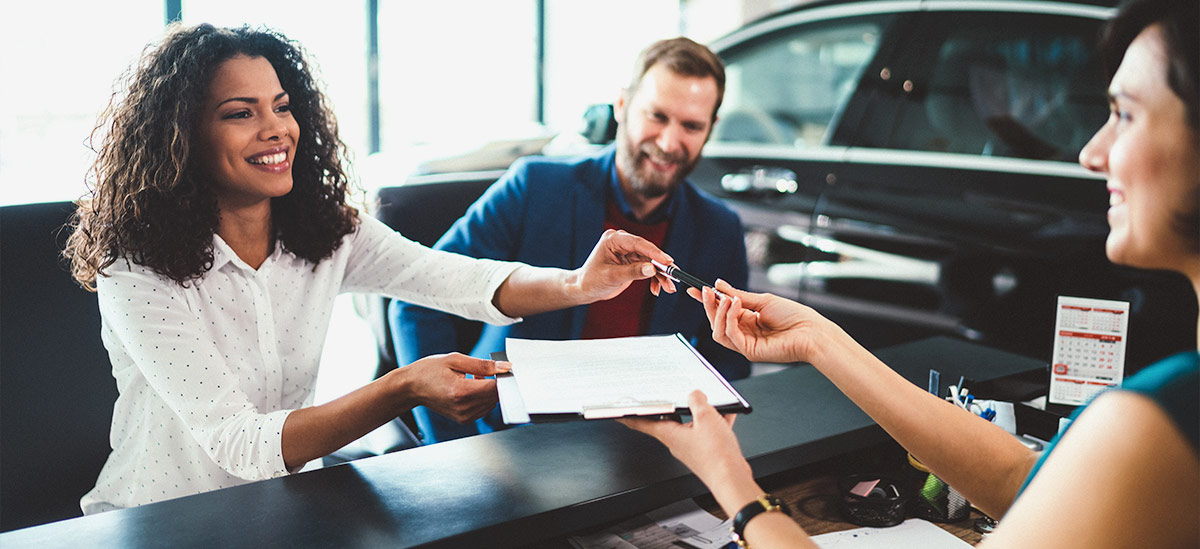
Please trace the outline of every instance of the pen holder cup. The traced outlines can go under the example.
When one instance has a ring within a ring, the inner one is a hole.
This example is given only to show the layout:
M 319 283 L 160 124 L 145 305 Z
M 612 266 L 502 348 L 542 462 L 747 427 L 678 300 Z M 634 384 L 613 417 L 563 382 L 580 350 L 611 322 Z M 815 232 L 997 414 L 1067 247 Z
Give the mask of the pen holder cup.
M 970 505 L 966 498 L 943 481 L 917 460 L 909 454 L 909 460 L 913 467 L 922 473 L 919 477 L 916 492 L 913 498 L 914 514 L 918 517 L 933 522 L 957 522 L 968 518 L 970 511 Z
M 849 521 L 859 526 L 878 527 L 894 526 L 904 521 L 907 514 L 908 494 L 900 488 L 900 484 L 893 479 L 877 475 L 850 475 L 839 479 L 838 484 L 841 506 Z

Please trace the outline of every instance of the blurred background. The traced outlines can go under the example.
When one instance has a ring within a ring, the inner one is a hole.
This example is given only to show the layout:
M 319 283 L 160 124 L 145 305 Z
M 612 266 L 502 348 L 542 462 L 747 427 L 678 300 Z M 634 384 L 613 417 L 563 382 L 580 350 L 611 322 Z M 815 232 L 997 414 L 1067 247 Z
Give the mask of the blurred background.
M 168 22 L 178 20 L 188 25 L 206 22 L 219 26 L 266 25 L 301 43 L 316 66 L 351 154 L 351 176 L 367 191 L 400 184 L 425 161 L 477 152 L 485 143 L 515 139 L 543 144 L 555 135 L 578 131 L 587 106 L 613 102 L 629 78 L 636 55 L 645 45 L 662 38 L 685 35 L 704 43 L 768 13 L 803 2 L 795 0 L 462 0 L 431 2 L 392 0 L 266 2 L 259 0 L 67 0 L 44 2 L 6 2 L 0 5 L 0 71 L 6 82 L 0 89 L 0 205 L 76 200 L 86 192 L 86 172 L 94 157 L 88 138 L 122 77 L 147 45 L 161 40 Z M 355 309 L 350 295 L 339 296 L 322 363 L 337 368 L 322 368 L 316 401 L 333 399 L 371 379 L 377 359 L 372 332 Z
M 461 153 L 491 140 L 547 136 L 579 129 L 582 114 L 588 105 L 612 102 L 627 81 L 637 52 L 650 41 L 683 34 L 705 43 L 763 14 L 800 3 L 795 0 L 460 0 L 441 2 L 370 0 L 343 2 L 302 0 L 285 3 L 250 0 L 69 0 L 42 2 L 5 2 L 0 8 L 0 74 L 6 75 L 0 94 L 0 205 L 77 199 L 85 190 L 84 176 L 93 155 L 87 141 L 99 113 L 106 106 L 117 79 L 148 44 L 161 39 L 166 22 L 177 18 L 186 24 L 206 22 L 221 26 L 267 25 L 302 43 L 318 66 L 359 179 L 366 188 L 400 183 L 420 159 Z

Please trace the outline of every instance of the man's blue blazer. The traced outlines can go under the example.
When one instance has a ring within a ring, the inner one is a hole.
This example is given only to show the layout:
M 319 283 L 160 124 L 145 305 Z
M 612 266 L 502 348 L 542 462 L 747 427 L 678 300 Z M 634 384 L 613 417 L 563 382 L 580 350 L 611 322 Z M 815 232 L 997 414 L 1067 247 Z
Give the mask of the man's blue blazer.
M 518 159 L 500 180 L 493 184 L 440 239 L 434 247 L 475 257 L 524 262 L 530 265 L 574 269 L 583 264 L 603 232 L 607 195 L 613 173 L 614 150 L 611 146 L 594 155 L 567 159 L 532 157 Z M 504 327 L 485 325 L 478 339 L 462 318 L 397 301 L 388 307 L 398 363 L 405 365 L 428 355 L 457 351 L 485 358 L 492 352 L 503 350 L 505 337 L 537 339 L 578 339 L 583 329 L 587 306 L 533 315 L 516 324 Z M 709 282 L 721 278 L 742 289 L 747 285 L 748 269 L 741 222 L 735 213 L 716 199 L 685 181 L 674 192 L 679 193 L 663 249 L 685 270 Z M 729 380 L 748 376 L 750 363 L 742 356 L 714 342 L 702 305 L 686 295 L 681 284 L 679 293 L 655 297 L 648 334 L 682 333 Z

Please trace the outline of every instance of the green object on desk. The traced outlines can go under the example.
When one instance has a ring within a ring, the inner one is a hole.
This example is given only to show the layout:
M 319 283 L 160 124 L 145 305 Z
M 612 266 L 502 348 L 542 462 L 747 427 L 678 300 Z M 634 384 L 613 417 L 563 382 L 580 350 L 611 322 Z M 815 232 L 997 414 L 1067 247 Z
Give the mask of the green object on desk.
M 944 482 L 932 473 L 929 473 L 924 484 L 920 492 L 921 497 L 937 510 L 938 513 L 945 514 L 945 510 L 942 497 L 948 487 Z

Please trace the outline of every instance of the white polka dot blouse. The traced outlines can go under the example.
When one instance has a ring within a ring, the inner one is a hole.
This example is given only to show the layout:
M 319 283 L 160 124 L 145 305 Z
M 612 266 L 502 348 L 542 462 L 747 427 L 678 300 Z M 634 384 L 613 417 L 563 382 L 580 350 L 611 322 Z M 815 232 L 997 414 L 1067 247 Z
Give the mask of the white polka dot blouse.
M 514 323 L 491 304 L 494 292 L 519 264 L 475 259 L 429 249 L 407 239 L 371 217 L 362 214 L 360 225 L 331 257 L 316 265 L 277 249 L 256 271 L 239 259 L 224 241 L 214 235 L 214 266 L 199 280 L 184 287 L 139 265 L 118 260 L 97 281 L 103 341 L 108 351 L 119 391 L 110 436 L 112 451 L 93 489 L 82 498 L 81 507 L 86 514 L 174 498 L 287 474 L 281 451 L 281 428 L 291 410 L 311 405 L 323 345 L 336 295 L 347 292 L 377 293 L 494 324 Z

